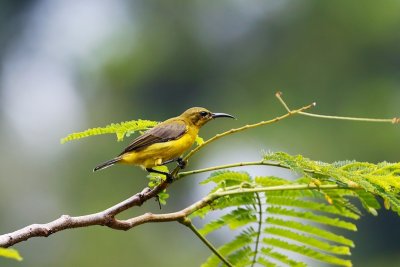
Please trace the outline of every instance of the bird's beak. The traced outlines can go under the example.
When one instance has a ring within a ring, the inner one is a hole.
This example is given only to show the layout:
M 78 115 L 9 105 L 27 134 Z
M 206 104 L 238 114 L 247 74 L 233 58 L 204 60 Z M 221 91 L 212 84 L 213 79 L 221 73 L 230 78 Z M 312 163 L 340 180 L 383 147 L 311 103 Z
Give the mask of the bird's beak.
M 212 113 L 211 115 L 213 119 L 223 117 L 231 118 L 236 119 L 235 117 L 229 114 L 223 113 Z

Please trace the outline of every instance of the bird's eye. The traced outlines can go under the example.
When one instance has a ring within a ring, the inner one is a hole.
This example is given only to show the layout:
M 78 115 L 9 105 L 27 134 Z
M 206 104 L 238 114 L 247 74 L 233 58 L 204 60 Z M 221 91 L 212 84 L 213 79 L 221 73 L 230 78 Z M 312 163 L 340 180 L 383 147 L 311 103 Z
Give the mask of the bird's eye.
M 200 114 L 202 117 L 206 117 L 208 114 L 209 113 L 205 111 L 201 111 Z

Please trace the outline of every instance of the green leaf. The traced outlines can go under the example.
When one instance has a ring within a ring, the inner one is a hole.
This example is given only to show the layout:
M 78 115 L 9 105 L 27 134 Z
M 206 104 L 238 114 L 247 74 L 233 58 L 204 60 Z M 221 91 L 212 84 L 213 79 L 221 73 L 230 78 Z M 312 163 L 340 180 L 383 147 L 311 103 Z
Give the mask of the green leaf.
M 278 206 L 272 206 L 274 207 L 269 207 L 267 208 L 267 212 L 277 215 L 288 216 L 294 217 L 306 220 L 310 220 L 319 223 L 337 227 L 342 228 L 349 230 L 355 231 L 357 230 L 356 226 L 352 223 L 341 220 L 337 218 L 331 218 L 326 216 L 320 215 L 315 215 L 315 214 L 311 212 L 307 212 L 297 211 L 292 209 L 288 209 L 282 208 Z
M 267 223 L 274 225 L 285 227 L 296 230 L 311 234 L 324 239 L 345 245 L 352 247 L 354 247 L 354 243 L 351 240 L 339 235 L 335 234 L 331 232 L 312 225 L 307 225 L 296 221 L 284 220 L 279 218 L 273 217 L 267 217 L 266 222 Z
M 218 172 L 213 172 L 209 177 L 200 183 L 201 184 L 206 184 L 212 182 L 218 184 L 222 182 L 231 181 L 235 181 L 237 185 L 243 182 L 250 182 L 250 177 L 248 173 L 244 172 L 224 171 L 216 171 Z
M 228 226 L 231 229 L 236 229 L 249 223 L 257 221 L 257 217 L 254 215 L 255 211 L 251 209 L 243 208 L 240 207 L 236 209 L 227 214 L 223 215 L 220 219 L 213 221 L 207 224 L 201 229 L 198 231 L 204 236 L 224 226 Z
M 246 246 L 242 248 L 229 255 L 227 259 L 231 263 L 236 267 L 248 266 L 252 263 L 251 262 L 250 258 L 254 253 L 250 247 L 248 246 Z
M 278 266 L 274 263 L 270 261 L 264 257 L 258 257 L 257 262 L 258 263 L 266 267 L 275 267 Z M 300 266 L 298 267 L 302 267 L 304 266 Z
M 302 246 L 290 243 L 287 242 L 279 239 L 273 238 L 264 238 L 263 241 L 266 245 L 268 245 L 291 251 L 305 256 L 311 258 L 327 263 L 334 264 L 347 267 L 351 267 L 352 265 L 350 260 L 344 260 L 334 256 L 322 253 L 305 246 Z
M 219 198 L 214 201 L 210 204 L 196 211 L 190 215 L 190 218 L 198 217 L 203 218 L 211 211 L 220 210 L 230 207 L 251 205 L 255 202 L 253 194 L 246 194 L 242 195 L 238 194 L 239 195 L 230 195 Z
M 324 190 L 323 192 L 325 196 L 325 199 L 339 210 L 341 211 L 345 211 L 347 210 L 358 215 L 358 216 L 362 215 L 362 213 L 359 208 L 354 205 L 354 204 L 350 202 L 348 198 L 351 197 L 357 196 L 354 190 L 348 190 L 343 189 L 339 190 Z
M 375 196 L 368 192 L 358 190 L 360 191 L 355 191 L 355 195 L 356 193 L 362 205 L 365 209 L 368 212 L 376 216 L 378 215 L 377 210 L 378 209 L 382 208 L 381 207 L 380 203 L 378 202 Z
M 225 256 L 231 254 L 231 253 L 251 244 L 256 233 L 252 232 L 244 231 L 242 233 L 238 235 L 231 241 L 225 244 L 218 249 L 218 250 L 221 254 Z M 212 254 L 207 260 L 207 261 L 200 266 L 205 267 L 218 267 L 221 261 L 216 255 Z
M 195 143 L 198 145 L 200 145 L 204 143 L 204 139 L 199 136 L 196 136 Z
M 10 248 L 1 248 L 0 246 L 0 257 L 4 257 L 12 259 L 19 261 L 22 261 L 23 259 L 20 255 L 18 251 L 14 249 Z
M 268 197 L 266 201 L 267 201 L 267 203 L 272 205 L 287 206 L 313 210 L 323 212 L 329 213 L 346 217 L 353 219 L 359 219 L 359 215 L 352 212 L 346 209 L 339 210 L 339 209 L 332 205 L 329 205 L 324 203 L 320 203 L 312 201 L 299 199 L 280 197 Z
M 352 187 L 361 187 L 370 193 L 380 196 L 388 202 L 393 210 L 400 213 L 400 200 L 398 196 L 400 193 L 400 181 L 399 177 L 400 171 L 400 163 L 390 163 L 384 162 L 377 164 L 362 162 L 342 162 L 330 164 L 317 161 L 313 161 L 300 155 L 292 156 L 282 152 L 277 152 L 264 155 L 264 160 L 276 162 L 296 172 L 308 177 L 312 177 L 324 181 L 330 181 L 342 185 L 346 185 Z M 366 209 L 373 212 L 373 206 Z
M 261 251 L 264 255 L 277 260 L 287 265 L 294 267 L 306 267 L 307 265 L 305 263 L 296 261 L 291 259 L 287 256 L 278 252 L 273 250 L 273 248 L 269 247 L 263 247 L 265 248 L 261 248 Z
M 158 124 L 158 122 L 146 120 L 134 120 L 118 123 L 113 123 L 104 127 L 91 128 L 82 132 L 73 133 L 61 139 L 61 144 L 74 140 L 96 135 L 109 134 L 117 134 L 117 141 L 122 141 L 125 136 L 128 136 L 138 131 L 142 131 L 147 130 L 153 127 Z
M 254 262 L 266 266 L 276 266 L 276 261 L 291 266 L 306 266 L 301 262 L 294 260 L 280 250 L 288 250 L 326 263 L 344 266 L 351 266 L 351 261 L 340 257 L 350 255 L 350 248 L 355 246 L 350 239 L 332 232 L 336 229 L 323 229 L 324 225 L 356 231 L 356 225 L 348 219 L 356 220 L 360 218 L 361 212 L 359 208 L 352 203 L 357 198 L 368 212 L 375 214 L 380 205 L 376 198 L 380 196 L 384 199 L 385 207 L 392 209 L 400 214 L 400 163 L 389 163 L 385 162 L 376 164 L 352 161 L 337 162 L 330 164 L 308 159 L 300 155 L 292 156 L 281 152 L 267 154 L 264 159 L 268 161 L 272 161 L 301 175 L 297 180 L 287 180 L 277 177 L 263 176 L 252 179 L 247 173 L 230 171 L 221 171 L 213 173 L 204 183 L 214 182 L 218 185 L 210 192 L 216 194 L 220 191 L 224 192 L 225 196 L 214 200 L 205 207 L 195 212 L 193 216 L 204 216 L 215 209 L 222 210 L 233 207 L 240 214 L 252 214 L 241 220 L 231 212 L 206 225 L 202 233 L 207 234 L 232 223 L 233 228 L 248 226 L 251 230 L 248 235 L 249 239 L 245 242 L 236 241 L 223 245 L 219 249 L 224 256 L 236 261 L 239 266 L 252 266 Z M 244 188 L 264 189 L 267 191 L 257 193 L 263 200 L 261 211 L 254 193 L 239 192 Z M 215 256 L 211 266 L 219 266 L 220 262 Z M 311 189 L 298 189 L 297 185 L 310 185 Z M 283 190 L 269 190 L 269 187 L 280 186 Z M 266 238 L 260 244 L 257 240 L 260 235 Z M 228 195 L 231 189 L 235 195 Z M 243 240 L 243 231 L 239 239 Z M 257 247 L 258 251 L 249 250 Z M 324 189 L 331 185 L 330 189 Z M 259 233 L 260 228 L 263 232 Z
M 285 179 L 273 176 L 256 176 L 254 180 L 255 180 L 255 183 L 259 185 L 264 187 L 271 186 L 277 186 L 286 184 L 290 184 L 290 181 L 289 181 Z
M 346 246 L 335 246 L 328 243 L 312 237 L 294 232 L 290 230 L 285 229 L 276 227 L 268 227 L 264 229 L 264 233 L 280 236 L 281 237 L 290 239 L 308 245 L 312 246 L 323 251 L 324 251 L 335 254 L 344 255 L 349 255 L 351 254 L 349 248 Z

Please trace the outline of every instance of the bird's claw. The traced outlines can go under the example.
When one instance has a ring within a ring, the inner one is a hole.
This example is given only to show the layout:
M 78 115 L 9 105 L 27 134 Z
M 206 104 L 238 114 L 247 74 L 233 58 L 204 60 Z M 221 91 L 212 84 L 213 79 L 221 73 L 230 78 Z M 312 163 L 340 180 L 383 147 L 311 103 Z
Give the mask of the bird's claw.
M 170 184 L 174 181 L 174 179 L 172 175 L 173 174 L 167 173 L 166 176 L 166 182 Z
M 182 160 L 184 159 L 180 157 L 178 159 L 177 157 L 177 161 L 176 159 L 178 165 L 180 169 L 184 169 L 187 165 L 187 161 L 186 160 Z

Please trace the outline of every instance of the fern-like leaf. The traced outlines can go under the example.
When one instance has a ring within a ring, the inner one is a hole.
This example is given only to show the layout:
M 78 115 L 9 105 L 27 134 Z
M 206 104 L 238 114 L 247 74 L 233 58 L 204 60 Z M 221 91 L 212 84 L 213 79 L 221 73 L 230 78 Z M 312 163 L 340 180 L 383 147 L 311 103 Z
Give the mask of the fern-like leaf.
M 255 213 L 254 215 L 254 210 L 253 210 L 249 208 L 244 208 L 240 207 L 236 209 L 223 216 L 219 219 L 211 222 L 205 225 L 200 231 L 201 235 L 206 235 L 224 226 L 228 226 L 231 229 L 236 229 L 240 227 L 248 224 L 257 220 Z
M 232 181 L 236 183 L 234 184 L 239 184 L 245 182 L 250 182 L 250 177 L 248 173 L 244 172 L 221 171 L 220 171 L 212 173 L 207 179 L 206 179 L 199 184 L 206 184 L 212 182 L 219 184 L 222 182 L 226 183 L 228 181 Z
M 213 182 L 215 186 L 210 193 L 217 197 L 220 191 L 222 196 L 218 197 L 206 206 L 196 211 L 192 216 L 204 217 L 213 210 L 218 210 L 223 213 L 218 219 L 205 224 L 199 233 L 207 235 L 226 226 L 240 233 L 231 241 L 217 250 L 235 266 L 245 266 L 254 267 L 256 263 L 265 266 L 278 266 L 282 264 L 290 266 L 307 266 L 303 257 L 333 265 L 351 266 L 351 262 L 347 257 L 354 246 L 353 241 L 335 232 L 339 230 L 357 231 L 354 221 L 360 219 L 361 211 L 353 200 L 359 200 L 362 206 L 370 213 L 376 215 L 380 205 L 377 197 L 384 198 L 384 206 L 400 213 L 400 163 L 382 163 L 376 164 L 352 161 L 343 161 L 330 164 L 308 159 L 300 155 L 294 156 L 279 152 L 265 155 L 263 164 L 271 163 L 291 170 L 301 175 L 297 179 L 287 180 L 279 177 L 259 176 L 253 178 L 247 172 L 219 171 L 211 174 L 202 184 Z M 219 266 L 220 260 L 213 254 L 203 266 Z M 297 253 L 301 258 L 293 259 L 291 255 Z M 231 196 L 228 191 L 233 191 Z
M 266 266 L 277 266 L 276 261 L 291 266 L 307 266 L 304 262 L 293 259 L 283 253 L 284 250 L 297 253 L 305 257 L 331 264 L 345 266 L 351 266 L 350 260 L 341 258 L 350 254 L 350 248 L 355 246 L 350 239 L 334 233 L 332 229 L 340 228 L 353 231 L 357 229 L 355 224 L 346 219 L 356 220 L 360 217 L 359 210 L 350 203 L 347 197 L 358 197 L 352 190 L 342 190 L 338 192 L 331 190 L 315 190 L 306 189 L 296 190 L 269 191 L 265 193 L 243 194 L 228 195 L 217 199 L 191 215 L 203 217 L 209 212 L 216 209 L 227 212 L 218 219 L 205 224 L 199 232 L 203 235 L 207 235 L 225 226 L 230 228 L 239 230 L 239 234 L 230 242 L 222 246 L 217 250 L 229 261 L 235 266 L 253 266 L 257 263 Z M 233 188 L 240 190 L 242 184 L 247 184 L 244 188 L 257 187 L 291 186 L 300 183 L 308 183 L 311 179 L 299 179 L 295 181 L 290 181 L 277 177 L 265 177 L 259 176 L 253 179 L 249 174 L 243 172 L 225 171 L 219 171 L 210 175 L 203 183 L 213 182 L 217 184 L 212 192 L 222 189 L 225 193 Z M 203 266 L 219 266 L 220 262 L 218 257 L 211 255 Z M 227 184 L 235 184 L 239 186 L 226 187 Z M 332 180 L 326 179 L 325 183 L 332 184 Z M 333 228 L 329 229 L 322 229 L 324 225 Z M 234 210 L 227 210 L 233 206 Z M 261 198 L 264 203 L 259 203 Z
M 118 141 L 122 141 L 125 136 L 128 136 L 138 131 L 142 131 L 147 130 L 153 127 L 158 124 L 158 122 L 147 120 L 134 120 L 118 123 L 113 123 L 104 127 L 98 127 L 89 129 L 82 132 L 78 132 L 70 134 L 60 140 L 62 144 L 70 141 L 87 137 L 96 135 L 109 134 L 116 134 Z
M 327 225 L 341 228 L 349 230 L 356 231 L 357 229 L 355 224 L 336 218 L 326 217 L 328 216 L 317 215 L 311 212 L 307 212 L 299 211 L 292 209 L 288 209 L 277 206 L 273 206 L 275 207 L 269 207 L 267 208 L 267 212 L 275 215 L 286 216 L 294 217 L 299 219 L 308 220 L 318 223 Z
M 284 220 L 280 218 L 273 217 L 269 217 L 266 219 L 266 223 L 278 226 L 290 228 L 290 229 L 299 231 L 327 240 L 342 244 L 350 247 L 354 247 L 353 241 L 340 235 L 331 232 L 312 225 L 300 223 L 300 222 L 289 220 Z
M 356 184 L 364 189 L 368 192 L 382 197 L 390 206 L 396 212 L 400 213 L 400 200 L 398 197 L 400 193 L 400 181 L 399 177 L 400 171 L 400 163 L 390 163 L 384 162 L 376 164 L 361 162 L 338 162 L 331 164 L 315 161 L 299 156 L 292 156 L 282 152 L 265 154 L 264 159 L 268 161 L 276 162 L 298 173 L 309 177 L 313 177 L 322 180 L 329 180 L 339 184 L 352 185 Z M 372 212 L 368 207 L 367 211 Z
M 305 263 L 296 261 L 291 259 L 287 256 L 276 251 L 271 247 L 265 247 L 261 249 L 261 252 L 266 256 L 270 258 L 274 259 L 283 263 L 289 266 L 294 267 L 305 267 L 307 266 Z
M 209 213 L 212 211 L 225 209 L 226 208 L 241 206 L 251 205 L 255 202 L 254 197 L 254 196 L 250 194 L 245 194 L 247 195 L 237 195 L 227 196 L 219 198 L 211 203 L 211 204 L 204 207 L 196 211 L 190 215 L 191 218 L 198 217 L 203 218 Z
M 307 235 L 300 234 L 288 229 L 286 229 L 275 227 L 268 227 L 264 229 L 265 233 L 278 236 L 284 238 L 290 239 L 316 248 L 330 253 L 344 255 L 350 255 L 349 247 L 345 246 L 336 246 Z
M 236 251 L 241 249 L 251 244 L 253 239 L 252 239 L 256 234 L 253 229 L 248 231 L 245 231 L 238 235 L 231 241 L 225 244 L 218 249 L 219 252 L 224 255 L 229 255 Z M 205 267 L 215 267 L 219 266 L 220 262 L 220 259 L 215 255 L 211 255 L 207 260 L 207 261 L 200 266 Z
M 350 260 L 346 260 L 327 254 L 322 253 L 316 250 L 309 248 L 309 247 L 287 242 L 280 239 L 274 238 L 263 238 L 263 242 L 267 245 L 279 248 L 300 254 L 319 261 L 328 263 L 347 267 L 351 267 L 352 265 Z
M 354 213 L 351 211 L 344 209 L 341 210 L 336 207 L 332 205 L 328 205 L 323 203 L 312 201 L 302 199 L 298 199 L 281 197 L 268 197 L 268 201 L 267 202 L 272 205 L 287 206 L 288 206 L 307 209 L 317 211 L 329 213 L 342 216 L 353 219 L 359 219 L 359 215 Z

